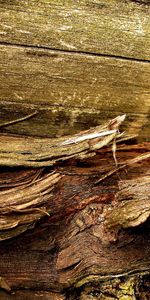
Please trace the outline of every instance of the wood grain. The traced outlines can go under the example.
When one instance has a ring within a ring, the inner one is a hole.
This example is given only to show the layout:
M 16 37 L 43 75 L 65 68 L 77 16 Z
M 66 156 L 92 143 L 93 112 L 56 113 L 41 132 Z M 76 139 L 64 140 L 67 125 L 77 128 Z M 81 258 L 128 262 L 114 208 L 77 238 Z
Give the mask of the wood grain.
M 0 1 L 0 41 L 4 43 L 47 47 L 53 49 L 58 49 L 70 51 L 85 52 L 134 58 L 139 59 L 146 60 L 150 59 L 150 47 L 149 36 L 150 32 L 149 7 L 149 1 L 127 1 L 115 0 L 105 1 L 101 0 L 95 1 L 91 0 L 85 1 L 73 1 L 69 0 L 64 2 L 55 0 L 51 1 L 39 0 L 38 2 L 35 0 L 30 1 L 9 0 L 5 1 Z
M 76 135 L 72 135 L 69 137 L 64 137 L 51 139 L 51 138 L 28 137 L 24 136 L 17 136 L 4 134 L 0 134 L 0 166 L 20 166 L 37 167 L 52 166 L 61 161 L 66 161 L 74 157 L 80 159 L 95 155 L 96 151 L 101 148 L 110 144 L 116 138 L 117 140 L 128 139 L 128 135 L 127 137 L 124 133 L 124 136 L 118 132 L 119 128 L 125 117 L 125 115 L 123 115 L 115 118 L 106 123 L 101 126 L 97 126 L 91 129 L 86 131 L 82 131 Z M 89 135 L 91 137 L 92 134 L 92 139 L 89 139 Z
M 0 113 L 1 123 L 30 114 L 36 110 L 38 114 L 32 119 L 2 129 L 6 132 L 29 135 L 48 136 L 52 137 L 75 133 L 83 129 L 88 129 L 93 126 L 101 124 L 102 120 L 106 120 L 123 113 L 128 113 L 127 122 L 123 129 L 139 135 L 139 139 L 149 140 L 150 112 L 150 89 L 150 66 L 148 62 L 150 57 L 149 28 L 149 1 L 122 1 L 118 0 L 104 1 L 100 0 L 96 1 L 69 1 L 64 2 L 55 0 L 51 1 L 15 1 L 9 0 L 0 2 L 0 89 Z
M 93 126 L 101 124 L 102 120 L 105 120 L 121 113 L 127 113 L 127 122 L 124 128 L 131 133 L 139 134 L 143 138 L 148 139 L 149 124 L 150 92 L 150 64 L 146 62 L 141 62 L 90 55 L 67 53 L 59 51 L 53 51 L 27 47 L 5 46 L 0 46 L 0 101 L 1 123 L 12 120 L 33 112 L 38 111 L 37 115 L 32 118 L 21 123 L 4 128 L 3 131 L 7 132 L 11 132 L 19 134 L 49 136 L 53 137 L 76 132 L 83 129 L 88 129 Z
M 105 296 L 111 297 L 124 288 L 120 279 L 129 281 L 128 292 L 125 287 L 125 297 L 137 294 L 142 299 L 137 287 L 142 287 L 144 274 L 150 274 L 150 227 L 149 218 L 150 214 L 149 193 L 149 143 L 134 146 L 126 145 L 118 147 L 117 158 L 120 168 L 116 169 L 110 148 L 98 150 L 96 156 L 91 157 L 90 143 L 85 142 L 68 147 L 57 148 L 57 143 L 64 140 L 63 135 L 73 134 L 98 125 L 121 114 L 127 113 L 126 121 L 121 130 L 138 136 L 137 140 L 149 140 L 150 126 L 150 11 L 149 0 L 88 0 L 74 1 L 38 0 L 24 1 L 0 0 L 0 133 L 1 164 L 11 166 L 36 166 L 51 165 L 50 169 L 28 169 L 14 168 L 13 170 L 1 168 L 0 179 L 1 196 L 0 219 L 1 230 L 0 257 L 0 288 L 7 292 L 0 291 L 0 299 L 54 299 L 58 300 L 71 299 L 91 299 L 95 283 L 99 285 L 100 293 L 95 294 L 94 299 Z M 19 123 L 3 126 L 7 122 L 24 117 L 35 112 L 34 116 Z M 8 133 L 29 135 L 38 137 L 12 136 L 11 144 Z M 108 286 L 111 281 L 112 287 L 110 294 Z M 46 137 L 57 137 L 55 141 Z M 136 281 L 130 276 L 135 273 Z M 114 297 L 120 299 L 121 293 Z M 68 157 L 68 162 L 62 162 Z

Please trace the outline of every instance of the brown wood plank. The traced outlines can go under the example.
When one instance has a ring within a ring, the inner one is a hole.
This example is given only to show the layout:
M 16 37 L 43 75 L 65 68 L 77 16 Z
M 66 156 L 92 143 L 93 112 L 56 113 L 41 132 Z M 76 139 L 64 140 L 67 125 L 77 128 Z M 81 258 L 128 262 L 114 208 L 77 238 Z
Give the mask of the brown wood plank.
M 128 114 L 125 129 L 132 133 L 139 134 L 143 138 L 148 138 L 149 124 L 150 90 L 150 64 L 146 62 L 140 62 L 123 59 L 119 59 L 89 55 L 67 53 L 59 51 L 53 51 L 27 47 L 5 46 L 0 46 L 0 103 L 1 125 L 6 122 L 26 115 L 37 110 L 37 115 L 30 119 L 17 124 L 6 127 L 2 131 L 23 134 L 47 136 L 54 136 L 72 133 L 100 124 L 105 120 L 124 113 Z
M 149 5 L 149 1 L 131 1 L 113 0 L 105 1 L 101 0 L 95 1 L 91 0 L 85 1 L 56 1 L 58 0 L 48 1 L 43 0 L 19 1 L 8 0 L 6 1 L 0 1 L 0 43 L 7 43 L 47 47 L 53 49 L 60 49 L 70 51 L 86 52 L 134 58 L 147 60 L 150 59 L 150 41 L 149 37 L 150 33 Z

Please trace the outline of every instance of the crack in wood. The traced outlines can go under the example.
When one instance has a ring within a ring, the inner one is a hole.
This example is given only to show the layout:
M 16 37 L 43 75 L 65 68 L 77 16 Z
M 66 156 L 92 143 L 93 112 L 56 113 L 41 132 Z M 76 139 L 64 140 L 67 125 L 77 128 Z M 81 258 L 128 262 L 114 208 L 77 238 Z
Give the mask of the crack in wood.
M 43 50 L 52 51 L 56 51 L 56 53 L 71 54 L 75 54 L 83 56 L 100 57 L 104 57 L 112 59 L 130 61 L 146 63 L 150 63 L 150 60 L 131 57 L 127 57 L 119 55 L 113 55 L 105 53 L 99 53 L 87 51 L 71 50 L 64 49 L 54 48 L 49 47 L 40 45 L 41 46 L 35 45 L 21 44 L 17 43 L 3 42 L 0 41 L 0 46 L 6 46 L 22 48 L 27 49 Z M 44 56 L 49 56 L 49 55 L 45 53 L 41 54 L 43 53 L 39 54 L 41 57 Z M 36 53 L 31 53 L 36 56 L 37 55 L 37 51 Z M 53 55 L 51 54 L 50 56 L 54 56 L 54 53 Z

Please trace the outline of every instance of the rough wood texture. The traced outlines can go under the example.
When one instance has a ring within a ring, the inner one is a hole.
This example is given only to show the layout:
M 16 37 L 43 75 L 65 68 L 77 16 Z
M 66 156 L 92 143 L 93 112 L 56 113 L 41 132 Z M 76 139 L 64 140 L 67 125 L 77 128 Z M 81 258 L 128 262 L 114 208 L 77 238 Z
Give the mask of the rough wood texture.
M 15 125 L 2 129 L 8 132 L 33 135 L 49 136 L 53 136 L 72 133 L 76 132 L 80 129 L 87 129 L 92 126 L 99 124 L 105 119 L 106 120 L 120 113 L 127 113 L 128 117 L 126 125 L 126 130 L 139 134 L 144 138 L 148 137 L 149 115 L 149 109 L 150 99 L 149 95 L 150 77 L 150 67 L 148 63 L 100 57 L 87 55 L 63 53 L 46 50 L 28 49 L 17 47 L 6 47 L 0 47 L 0 86 L 1 92 L 0 96 L 1 124 L 6 121 L 20 117 L 37 110 L 38 114 L 31 119 Z
M 42 166 L 52 166 L 59 162 L 67 161 L 72 158 L 81 159 L 81 160 L 86 159 L 90 156 L 95 155 L 97 150 L 107 145 L 119 135 L 118 131 L 121 124 L 125 118 L 125 114 L 110 121 L 106 124 L 81 133 L 77 135 L 71 136 L 71 138 L 51 139 L 19 137 L 2 135 L 0 141 L 0 165 L 11 167 L 14 166 L 32 166 L 37 167 Z M 49 174 L 40 178 L 42 172 L 44 174 L 44 168 L 35 170 L 34 172 L 29 170 L 15 174 L 15 171 L 11 172 L 9 178 L 5 172 L 1 174 L 0 181 L 0 185 L 3 190 L 0 193 L 0 240 L 8 239 L 23 232 L 28 228 L 33 226 L 34 223 L 44 215 L 49 215 L 51 212 L 51 208 L 49 207 L 49 203 L 52 196 L 51 192 L 56 184 L 61 178 L 60 174 L 54 170 Z M 115 152 L 113 154 L 115 163 L 117 163 Z
M 73 1 L 69 0 L 64 2 L 55 0 L 51 1 L 39 0 L 38 2 L 35 0 L 28 1 L 10 0 L 4 1 L 0 0 L 0 17 L 1 21 L 0 28 L 0 41 L 6 43 L 47 47 L 53 49 L 58 49 L 70 51 L 85 52 L 134 58 L 146 60 L 150 59 L 150 48 L 149 35 L 150 31 L 149 26 L 150 22 L 149 17 L 149 1 L 126 1 L 114 0 L 104 1 L 100 0 L 96 1 L 91 0 L 87 1 Z
M 117 0 L 105 1 L 68 1 L 64 3 L 56 1 L 10 1 L 0 1 L 1 30 L 0 43 L 0 101 L 1 123 L 23 116 L 37 110 L 37 114 L 33 119 L 3 129 L 3 131 L 28 135 L 55 136 L 78 132 L 80 130 L 101 124 L 102 120 L 110 118 L 121 113 L 128 113 L 126 130 L 139 134 L 140 138 L 148 140 L 150 123 L 149 118 L 149 105 L 150 101 L 149 90 L 150 66 L 148 62 L 150 50 L 149 39 L 149 4 L 145 1 L 121 1 Z
M 104 177 L 104 175 L 109 174 L 112 169 L 114 164 L 110 148 L 98 150 L 97 156 L 81 161 L 73 159 L 66 164 L 61 163 L 55 166 L 55 171 L 63 177 L 57 182 L 57 186 L 52 190 L 52 196 L 49 200 L 50 217 L 47 216 L 37 224 L 35 229 L 25 233 L 11 240 L 5 241 L 0 244 L 0 273 L 3 280 L 3 288 L 8 289 L 9 285 L 12 290 L 25 288 L 39 290 L 66 291 L 71 287 L 82 287 L 86 284 L 90 283 L 94 283 L 133 274 L 144 274 L 150 270 L 150 249 L 149 224 L 148 217 L 150 213 L 150 205 L 148 200 L 149 194 L 149 160 L 148 156 L 149 144 L 147 143 L 140 145 L 121 146 L 118 150 L 118 159 L 121 165 L 125 165 L 125 160 L 132 162 L 132 164 L 127 164 L 124 168 L 114 172 L 111 176 Z M 4 187 L 0 184 L 6 193 L 6 188 L 5 183 L 8 179 L 8 172 L 2 176 Z M 28 212 L 14 210 L 13 214 L 21 218 L 24 213 L 28 214 Z M 122 216 L 126 216 L 126 220 L 122 223 Z M 23 172 L 23 176 L 27 181 L 27 177 Z M 145 159 L 138 159 L 143 155 Z M 16 175 L 16 180 L 18 184 L 18 175 Z M 7 190 L 11 192 L 12 186 Z M 139 207 L 140 214 L 137 213 Z M 13 181 L 15 185 L 15 176 Z M 101 177 L 101 181 L 97 182 Z
M 0 291 L 0 300 L 34 299 L 83 300 L 138 299 L 149 299 L 150 249 L 150 205 L 149 201 L 150 187 L 149 183 L 150 179 L 149 168 L 150 148 L 149 143 L 138 145 L 125 145 L 117 147 L 118 168 L 114 165 L 111 148 L 101 148 L 113 139 L 114 135 L 92 145 L 87 141 L 72 145 L 60 144 L 66 140 L 62 135 L 73 134 L 97 125 L 118 115 L 127 113 L 125 124 L 122 128 L 128 134 L 140 135 L 138 140 L 149 140 L 150 112 L 150 45 L 149 0 L 112 0 L 64 1 L 36 0 L 26 1 L 0 0 L 0 144 L 0 163 L 8 166 L 7 170 L 1 167 L 0 178 L 0 288 L 6 291 Z M 10 169 L 9 166 L 50 166 L 45 168 L 23 170 L 19 168 Z M 18 136 L 7 136 L 8 133 L 41 136 L 46 138 Z M 25 116 L 21 123 L 12 124 L 8 126 L 8 122 Z M 33 118 L 25 118 L 30 114 L 34 114 Z M 55 140 L 45 137 L 58 137 Z
M 61 294 L 45 291 L 16 291 L 10 294 L 5 292 L 0 291 L 0 299 L 3 300 L 66 300 L 64 295 L 62 294 L 61 296 Z
M 118 133 L 119 127 L 124 120 L 125 115 L 121 115 L 111 120 L 102 126 L 98 126 L 86 131 L 80 132 L 79 134 L 61 138 L 53 139 L 32 137 L 18 136 L 0 134 L 0 165 L 7 166 L 32 166 L 36 167 L 47 166 L 51 166 L 55 164 L 59 161 L 63 161 L 73 157 L 77 157 L 82 159 L 92 155 L 95 155 L 95 151 L 107 145 L 111 142 L 116 138 L 119 138 L 121 134 Z M 125 139 L 129 136 L 121 137 L 121 139 Z
M 49 206 L 49 202 L 52 196 L 51 192 L 56 184 L 60 178 L 59 174 L 50 174 L 41 179 L 38 178 L 41 172 L 38 170 L 35 174 L 34 178 L 30 179 L 30 183 L 22 182 L 20 186 L 15 183 L 13 187 L 9 190 L 6 189 L 0 193 L 0 241 L 6 239 L 10 238 L 23 232 L 32 227 L 35 221 L 39 220 L 42 216 L 49 215 L 51 210 Z M 20 181 L 24 180 L 20 177 Z M 6 187 L 6 182 L 4 186 Z

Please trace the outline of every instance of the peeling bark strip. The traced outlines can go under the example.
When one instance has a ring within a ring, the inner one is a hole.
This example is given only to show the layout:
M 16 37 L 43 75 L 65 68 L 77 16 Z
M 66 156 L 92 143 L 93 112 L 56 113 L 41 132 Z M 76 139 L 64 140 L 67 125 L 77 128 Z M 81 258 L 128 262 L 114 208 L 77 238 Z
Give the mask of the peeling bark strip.
M 118 129 L 120 125 L 125 119 L 125 115 L 119 116 L 109 122 L 103 126 L 98 126 L 94 128 L 80 133 L 80 134 L 72 136 L 70 138 L 44 139 L 19 136 L 0 135 L 0 165 L 7 166 L 33 166 L 37 167 L 44 166 L 49 166 L 53 165 L 57 162 L 67 160 L 74 157 L 79 158 L 85 158 L 89 155 L 94 155 L 96 150 L 101 148 L 107 145 L 112 141 L 119 136 Z

